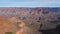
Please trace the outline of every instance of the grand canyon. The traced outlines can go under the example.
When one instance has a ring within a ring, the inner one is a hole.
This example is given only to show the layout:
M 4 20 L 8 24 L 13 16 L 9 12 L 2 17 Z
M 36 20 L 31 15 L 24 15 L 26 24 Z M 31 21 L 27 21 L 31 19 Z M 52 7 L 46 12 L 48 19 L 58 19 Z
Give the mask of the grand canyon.
M 59 34 L 60 30 L 60 8 L 56 7 L 37 7 L 33 8 L 27 7 L 0 7 L 0 34 L 8 34 L 6 33 L 11 32 L 11 34 Z

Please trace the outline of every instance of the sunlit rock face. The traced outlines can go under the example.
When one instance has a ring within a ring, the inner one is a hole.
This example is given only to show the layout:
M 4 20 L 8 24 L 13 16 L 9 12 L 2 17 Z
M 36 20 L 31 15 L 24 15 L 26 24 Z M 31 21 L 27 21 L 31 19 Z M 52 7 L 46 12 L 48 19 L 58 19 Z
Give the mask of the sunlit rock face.
M 12 32 L 13 34 L 19 29 L 14 23 L 10 22 L 5 18 L 0 18 L 0 34 L 5 34 L 7 32 Z

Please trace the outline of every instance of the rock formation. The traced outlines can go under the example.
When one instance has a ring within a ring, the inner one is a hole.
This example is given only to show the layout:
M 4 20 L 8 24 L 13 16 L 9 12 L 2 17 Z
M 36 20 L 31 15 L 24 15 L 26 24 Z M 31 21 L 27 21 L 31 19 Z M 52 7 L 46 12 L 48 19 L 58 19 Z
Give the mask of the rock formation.
M 5 34 L 7 32 L 12 32 L 14 34 L 15 34 L 15 33 L 18 29 L 18 28 L 15 24 L 10 22 L 5 18 L 0 18 L 0 34 Z
M 22 25 L 19 25 L 20 24 L 20 22 L 23 22 L 25 25 L 23 29 L 21 29 L 21 31 L 24 29 L 25 30 L 26 29 L 27 30 L 27 29 L 30 30 L 32 32 L 32 29 L 34 31 L 34 30 L 37 30 L 38 31 L 39 29 L 41 30 L 42 29 L 42 30 L 46 30 L 46 29 L 53 29 L 53 28 L 56 28 L 56 25 L 60 25 L 60 11 L 59 10 L 60 10 L 60 8 L 48 8 L 48 7 L 47 8 L 44 7 L 44 8 L 43 7 L 37 7 L 37 8 L 27 8 L 25 7 L 25 8 L 17 8 L 15 7 L 15 8 L 13 8 L 12 7 L 10 8 L 9 6 L 8 8 L 0 8 L 0 16 L 3 16 L 0 18 L 1 20 L 0 21 L 3 22 L 1 24 L 3 24 L 3 23 L 10 26 L 9 24 L 12 24 L 12 27 L 15 27 L 11 29 L 13 29 L 16 28 L 17 30 L 21 28 L 19 26 L 21 26 L 22 27 Z M 40 29 L 40 23 L 42 24 L 41 29 Z M 4 17 L 3 19 L 2 17 Z M 11 17 L 13 17 L 11 18 Z M 8 24 L 8 23 L 10 23 Z M 6 23 L 7 23 L 7 24 Z M 18 26 L 19 25 L 19 26 Z M 34 29 L 34 30 L 33 29 Z M 2 31 L 1 32 L 2 32 Z

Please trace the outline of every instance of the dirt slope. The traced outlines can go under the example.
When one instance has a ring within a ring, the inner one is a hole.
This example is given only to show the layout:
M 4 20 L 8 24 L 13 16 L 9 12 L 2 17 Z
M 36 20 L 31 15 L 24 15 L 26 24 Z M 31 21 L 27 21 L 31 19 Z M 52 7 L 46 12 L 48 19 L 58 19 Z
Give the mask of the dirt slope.
M 14 24 L 10 22 L 6 19 L 4 18 L 0 18 L 0 34 L 5 34 L 5 32 L 13 32 L 13 34 L 18 30 L 18 27 Z

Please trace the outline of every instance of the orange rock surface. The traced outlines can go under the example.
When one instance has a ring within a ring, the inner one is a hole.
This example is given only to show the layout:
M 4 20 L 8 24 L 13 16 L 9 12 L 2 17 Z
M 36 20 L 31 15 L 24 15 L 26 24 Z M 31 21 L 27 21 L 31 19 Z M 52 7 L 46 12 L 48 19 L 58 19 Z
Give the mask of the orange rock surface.
M 18 28 L 15 24 L 10 22 L 8 19 L 1 17 L 0 18 L 0 34 L 5 34 L 5 32 L 12 32 L 14 34 L 18 29 Z

